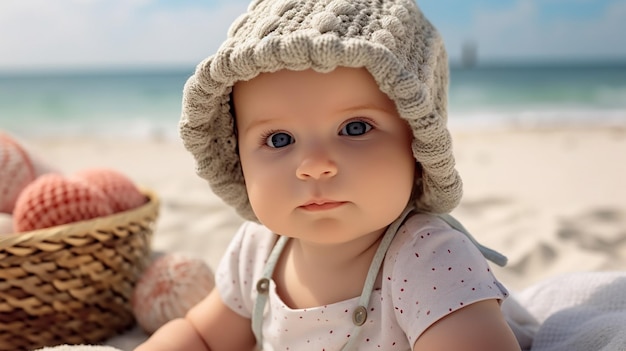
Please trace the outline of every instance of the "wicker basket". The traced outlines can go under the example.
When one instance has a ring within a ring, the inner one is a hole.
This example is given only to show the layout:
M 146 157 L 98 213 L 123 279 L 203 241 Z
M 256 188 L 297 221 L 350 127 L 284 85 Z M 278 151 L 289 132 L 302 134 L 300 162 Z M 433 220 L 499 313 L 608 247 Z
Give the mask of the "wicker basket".
M 99 342 L 132 327 L 135 321 L 131 310 L 130 301 L 135 283 L 149 263 L 151 238 L 159 209 L 159 201 L 155 193 L 143 190 L 148 199 L 147 203 L 138 208 L 108 216 L 25 233 L 0 236 L 0 351 L 28 350 L 61 344 L 87 344 Z

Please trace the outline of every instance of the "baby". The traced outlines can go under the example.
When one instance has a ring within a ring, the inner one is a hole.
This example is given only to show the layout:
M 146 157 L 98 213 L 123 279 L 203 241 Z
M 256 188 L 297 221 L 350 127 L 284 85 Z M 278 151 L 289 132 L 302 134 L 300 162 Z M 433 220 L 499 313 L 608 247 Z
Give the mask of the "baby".
M 198 174 L 209 181 L 213 191 L 247 220 L 234 237 L 216 271 L 216 289 L 184 317 L 167 323 L 136 350 L 285 350 L 520 350 L 517 342 L 499 308 L 508 293 L 492 273 L 478 245 L 447 214 L 456 207 L 462 195 L 462 183 L 455 169 L 450 137 L 446 128 L 448 71 L 447 58 L 441 37 L 411 0 L 356 1 L 294 0 L 255 0 L 229 29 L 228 37 L 216 54 L 202 62 L 185 86 L 180 132 L 186 148 L 195 156 Z

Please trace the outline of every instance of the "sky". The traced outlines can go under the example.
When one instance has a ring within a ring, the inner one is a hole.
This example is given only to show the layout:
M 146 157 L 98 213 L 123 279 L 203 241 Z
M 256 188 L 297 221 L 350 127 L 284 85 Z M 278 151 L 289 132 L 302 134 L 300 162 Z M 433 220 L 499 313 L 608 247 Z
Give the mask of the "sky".
M 0 0 L 0 71 L 61 70 L 100 68 L 122 68 L 191 67 L 214 52 L 225 38 L 230 23 L 246 9 L 249 1 L 230 0 Z M 463 44 L 471 41 L 477 47 L 479 63 L 594 61 L 626 62 L 626 0 L 418 0 L 421 9 L 442 34 L 448 50 L 451 62 L 458 62 Z

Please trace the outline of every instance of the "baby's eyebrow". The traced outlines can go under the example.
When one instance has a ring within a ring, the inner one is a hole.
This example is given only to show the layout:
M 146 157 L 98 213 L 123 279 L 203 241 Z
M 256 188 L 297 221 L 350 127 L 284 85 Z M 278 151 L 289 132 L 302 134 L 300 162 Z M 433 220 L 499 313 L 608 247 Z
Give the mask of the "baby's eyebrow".
M 380 105 L 381 104 L 374 104 L 368 103 L 370 104 L 366 104 L 350 106 L 343 108 L 339 111 L 342 113 L 347 113 L 366 110 L 373 110 L 388 113 L 392 111 L 389 107 Z
M 271 124 L 277 121 L 279 119 L 277 118 L 261 118 L 253 121 L 246 126 L 245 127 L 242 132 L 244 133 L 247 132 L 252 129 L 260 127 L 267 124 Z

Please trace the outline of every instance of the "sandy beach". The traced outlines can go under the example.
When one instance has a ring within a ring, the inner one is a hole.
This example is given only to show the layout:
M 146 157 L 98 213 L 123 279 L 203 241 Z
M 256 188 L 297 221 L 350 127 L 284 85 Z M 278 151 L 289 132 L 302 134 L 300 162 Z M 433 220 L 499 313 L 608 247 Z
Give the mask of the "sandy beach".
M 535 130 L 477 133 L 456 135 L 455 152 L 457 156 L 458 169 L 464 179 L 465 191 L 464 199 L 454 213 L 481 242 L 507 255 L 510 261 L 505 268 L 495 268 L 499 278 L 515 292 L 547 278 L 570 272 L 602 270 L 626 270 L 626 188 L 622 183 L 626 176 L 626 128 L 559 128 L 548 130 Z
M 626 125 L 619 127 L 585 127 L 476 131 L 452 131 L 458 169 L 464 181 L 465 195 L 460 205 L 453 213 L 474 235 L 480 242 L 507 255 L 510 263 L 504 268 L 494 267 L 496 274 L 512 292 L 520 291 L 547 278 L 570 272 L 626 269 L 626 187 L 622 184 L 626 178 Z M 124 172 L 139 184 L 156 192 L 162 201 L 161 213 L 154 236 L 153 248 L 157 251 L 179 252 L 204 258 L 211 267 L 215 268 L 228 242 L 242 221 L 235 212 L 214 195 L 204 181 L 195 175 L 192 158 L 179 141 L 137 141 L 127 140 L 51 139 L 24 139 L 34 153 L 61 172 L 69 173 L 90 167 L 112 167 Z M 119 347 L 129 347 L 143 336 L 134 330 L 134 342 L 112 342 Z

